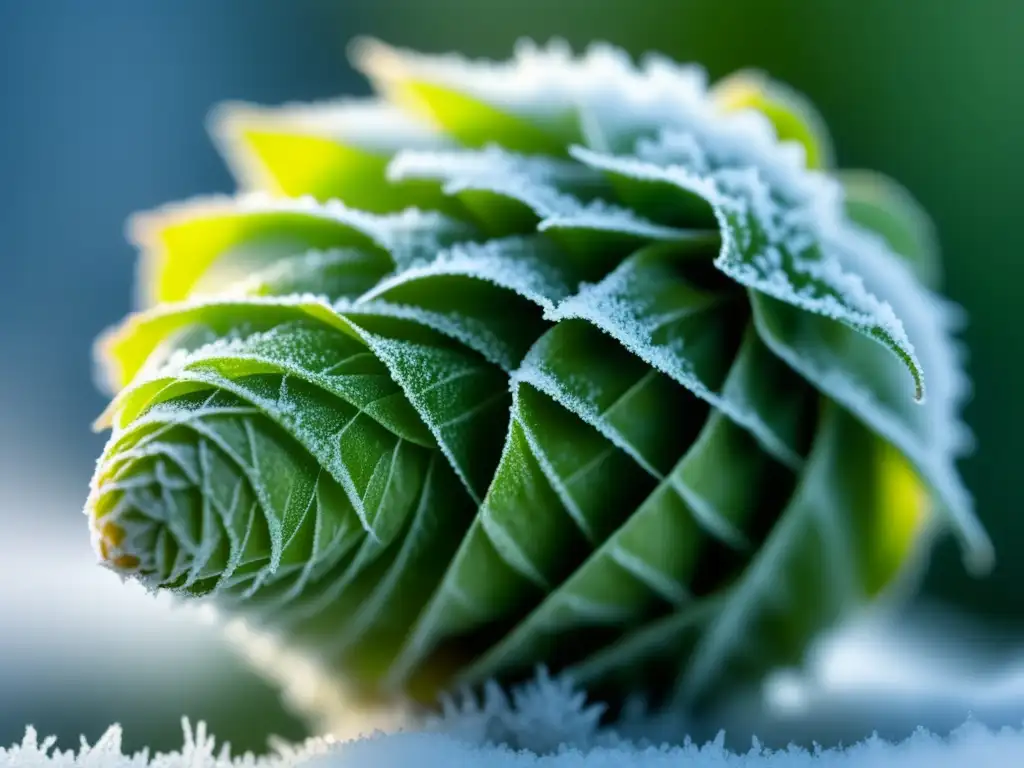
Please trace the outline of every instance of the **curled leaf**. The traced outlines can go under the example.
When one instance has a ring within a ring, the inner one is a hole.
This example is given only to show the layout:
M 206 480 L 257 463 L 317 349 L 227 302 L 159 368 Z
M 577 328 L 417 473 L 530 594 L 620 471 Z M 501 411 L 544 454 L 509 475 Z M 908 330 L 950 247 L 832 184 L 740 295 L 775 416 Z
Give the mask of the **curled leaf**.
M 944 524 L 958 534 L 972 563 L 986 566 L 992 550 L 955 468 L 969 441 L 958 414 L 967 386 L 952 331 L 954 312 L 936 294 L 935 250 L 920 210 L 893 184 L 863 175 L 832 177 L 830 141 L 809 103 L 764 77 L 741 74 L 709 88 L 702 70 L 651 56 L 636 66 L 625 54 L 600 44 L 575 57 L 565 44 L 521 45 L 507 64 L 418 55 L 364 40 L 354 54 L 379 94 L 368 101 L 261 108 L 231 104 L 217 113 L 214 130 L 245 193 L 183 204 L 136 219 L 142 307 L 98 344 L 99 361 L 114 398 L 97 425 L 111 430 L 86 506 L 95 547 L 106 566 L 155 588 L 203 600 L 264 629 L 368 698 L 408 695 L 430 703 L 447 687 L 516 680 L 541 661 L 608 697 L 641 691 L 699 705 L 799 658 L 817 634 L 885 589 L 933 527 Z

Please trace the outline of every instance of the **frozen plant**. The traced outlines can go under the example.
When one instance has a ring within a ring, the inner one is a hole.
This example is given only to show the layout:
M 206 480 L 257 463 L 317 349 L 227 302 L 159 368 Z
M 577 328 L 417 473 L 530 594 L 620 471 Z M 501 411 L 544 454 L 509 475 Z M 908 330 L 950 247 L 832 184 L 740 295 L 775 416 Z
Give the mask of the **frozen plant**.
M 637 65 L 618 50 L 597 44 L 578 58 L 562 44 L 520 46 L 508 64 L 419 55 L 363 41 L 353 55 L 378 92 L 369 100 L 264 108 L 229 104 L 214 115 L 215 134 L 243 188 L 236 196 L 198 199 L 138 217 L 131 228 L 141 252 L 138 310 L 98 344 L 101 372 L 114 397 L 98 425 L 113 431 L 97 467 L 85 512 L 102 563 L 153 588 L 211 603 L 287 648 L 368 703 L 404 699 L 430 704 L 443 692 L 521 681 L 539 662 L 612 705 L 635 693 L 693 710 L 782 664 L 797 663 L 813 637 L 884 590 L 939 527 L 955 531 L 971 564 L 983 569 L 992 556 L 954 463 L 970 442 L 957 414 L 967 387 L 952 329 L 958 315 L 937 294 L 940 270 L 927 221 L 903 189 L 877 175 L 834 173 L 823 124 L 803 98 L 763 77 L 745 72 L 709 86 L 703 70 L 650 56 Z

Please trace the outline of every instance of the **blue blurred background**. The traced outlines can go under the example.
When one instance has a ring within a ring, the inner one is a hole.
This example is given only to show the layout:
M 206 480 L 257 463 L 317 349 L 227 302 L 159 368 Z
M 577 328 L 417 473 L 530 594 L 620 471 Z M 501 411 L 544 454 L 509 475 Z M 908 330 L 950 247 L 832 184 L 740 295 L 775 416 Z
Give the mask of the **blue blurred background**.
M 460 49 L 469 54 L 505 57 L 517 37 L 564 36 L 577 47 L 604 38 L 637 53 L 650 49 L 705 64 L 714 77 L 748 65 L 762 68 L 812 96 L 831 126 L 841 166 L 878 168 L 905 183 L 935 216 L 947 260 L 947 292 L 966 307 L 975 396 L 966 413 L 980 448 L 962 467 L 1002 557 L 994 574 L 981 582 L 964 576 L 952 544 L 939 547 L 924 594 L 975 615 L 1016 640 L 1024 638 L 1024 518 L 1018 514 L 1024 495 L 1018 463 L 1024 453 L 1024 407 L 1019 395 L 1024 329 L 1018 315 L 1024 295 L 1024 231 L 1019 210 L 1024 194 L 1024 154 L 1021 147 L 1024 4 L 1018 0 L 789 1 L 551 0 L 175 0 L 0 0 L 0 574 L 0 744 L 17 740 L 26 721 L 68 743 L 82 733 L 92 740 L 114 719 L 128 728 L 128 746 L 177 744 L 180 714 L 208 720 L 215 732 L 242 748 L 263 749 L 268 731 L 295 739 L 304 732 L 268 687 L 230 654 L 214 628 L 141 593 L 94 566 L 80 509 L 102 439 L 87 426 L 105 403 L 92 384 L 90 350 L 94 335 L 129 311 L 134 255 L 121 234 L 127 214 L 173 199 L 231 189 L 232 182 L 203 130 L 208 108 L 225 98 L 274 103 L 367 91 L 343 59 L 345 41 L 362 33 L 430 51 Z

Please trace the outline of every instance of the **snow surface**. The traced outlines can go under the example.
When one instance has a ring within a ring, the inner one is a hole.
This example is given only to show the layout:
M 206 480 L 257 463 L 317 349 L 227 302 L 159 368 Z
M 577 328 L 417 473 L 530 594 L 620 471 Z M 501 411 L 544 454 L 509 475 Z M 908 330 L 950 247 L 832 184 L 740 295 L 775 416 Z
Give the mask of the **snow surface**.
M 890 766 L 939 768 L 968 765 L 985 766 L 1019 766 L 1024 758 L 1024 733 L 1008 728 L 995 733 L 976 723 L 967 723 L 945 739 L 923 731 L 896 745 L 874 737 L 845 749 L 810 751 L 794 748 L 775 752 L 763 749 L 755 742 L 745 754 L 727 751 L 718 740 L 699 746 L 666 747 L 622 745 L 596 748 L 585 753 L 573 748 L 542 756 L 501 747 L 479 746 L 443 733 L 404 733 L 379 735 L 343 743 L 315 740 L 294 748 L 279 744 L 273 754 L 258 759 L 250 754 L 232 758 L 229 746 L 218 747 L 201 722 L 195 730 L 184 720 L 184 742 L 181 752 L 150 755 L 144 752 L 126 756 L 121 749 L 121 728 L 113 725 L 93 746 L 83 742 L 77 752 L 57 750 L 52 740 L 41 740 L 31 727 L 20 745 L 0 750 L 0 768 L 216 768 L 238 766 L 275 768 L 302 765 L 318 768 L 379 765 L 385 766 L 414 765 L 423 768 L 446 766 L 487 766 L 491 768 L 514 768 L 529 766 L 556 768 L 631 766 L 638 768 L 659 768 L 671 766 L 797 768 L 803 766 L 855 768 L 886 768 Z

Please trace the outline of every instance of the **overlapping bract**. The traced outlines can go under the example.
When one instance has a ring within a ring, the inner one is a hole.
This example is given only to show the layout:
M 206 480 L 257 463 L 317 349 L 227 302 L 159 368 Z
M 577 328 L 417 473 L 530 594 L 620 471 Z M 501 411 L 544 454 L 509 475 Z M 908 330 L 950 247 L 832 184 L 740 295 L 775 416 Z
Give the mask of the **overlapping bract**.
M 99 344 L 103 371 L 116 397 L 101 420 L 114 431 L 98 467 L 88 507 L 96 547 L 105 563 L 154 587 L 207 598 L 273 632 L 371 695 L 402 692 L 427 699 L 443 686 L 517 677 L 542 661 L 598 691 L 658 690 L 693 704 L 731 682 L 754 680 L 772 665 L 796 661 L 811 637 L 891 582 L 931 521 L 948 521 L 978 565 L 990 554 L 953 465 L 966 440 L 956 413 L 965 388 L 947 306 L 934 294 L 938 264 L 922 217 L 902 189 L 876 176 L 826 174 L 831 150 L 815 115 L 801 98 L 756 75 L 738 75 L 708 90 L 702 72 L 652 57 L 637 68 L 619 52 L 598 46 L 576 59 L 560 46 L 522 48 L 510 64 L 466 63 L 452 57 L 424 57 L 365 42 L 355 52 L 382 99 L 266 109 L 231 104 L 216 115 L 217 135 L 245 189 L 237 197 L 196 200 L 137 219 L 134 232 L 142 250 L 141 309 Z

